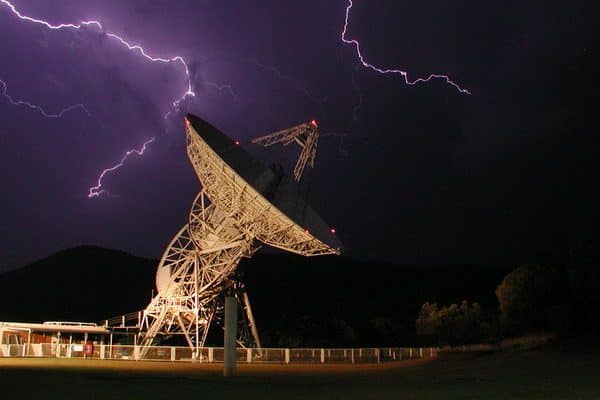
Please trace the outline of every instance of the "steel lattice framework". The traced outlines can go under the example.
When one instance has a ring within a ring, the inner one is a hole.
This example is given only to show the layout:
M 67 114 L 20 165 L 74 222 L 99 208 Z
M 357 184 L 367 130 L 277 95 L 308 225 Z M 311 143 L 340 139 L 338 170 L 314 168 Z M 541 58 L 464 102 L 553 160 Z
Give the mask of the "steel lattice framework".
M 264 244 L 305 256 L 340 254 L 340 250 L 323 242 L 289 218 L 246 181 L 213 150 L 198 133 L 186 118 L 187 154 L 203 188 L 193 201 L 187 224 L 176 234 L 161 258 L 157 272 L 157 294 L 143 313 L 142 326 L 138 342 L 143 350 L 161 336 L 178 334 L 184 335 L 190 348 L 198 355 L 198 348 L 203 346 L 212 322 L 217 319 L 222 311 L 223 297 L 227 292 L 236 296 L 243 310 L 242 317 L 247 324 L 246 328 L 251 337 L 250 345 L 261 347 L 248 298 L 242 283 L 235 279 L 234 273 L 242 257 L 249 257 Z M 307 159 L 314 162 L 314 154 Z M 316 124 L 307 123 L 313 127 L 316 131 Z M 231 146 L 238 145 L 232 141 Z
M 287 129 L 253 139 L 251 143 L 259 144 L 265 147 L 280 143 L 286 146 L 294 142 L 298 144 L 301 148 L 301 152 L 293 171 L 295 180 L 299 182 L 302 176 L 304 170 L 307 164 L 313 167 L 316 156 L 317 146 L 319 133 L 318 132 L 318 126 L 316 120 Z

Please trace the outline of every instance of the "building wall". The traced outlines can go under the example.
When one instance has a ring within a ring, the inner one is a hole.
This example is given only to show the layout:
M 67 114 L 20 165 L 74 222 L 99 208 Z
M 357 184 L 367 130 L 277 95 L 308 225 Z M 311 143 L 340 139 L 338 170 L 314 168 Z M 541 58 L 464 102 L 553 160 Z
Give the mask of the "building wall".
M 71 334 L 61 334 L 60 341 L 56 332 L 32 332 L 30 338 L 30 344 L 59 343 L 69 343 Z M 15 330 L 10 330 L 10 328 L 3 329 L 0 329 L 0 344 L 23 344 L 27 343 L 29 334 L 27 331 Z M 72 334 L 72 343 L 82 343 L 84 338 L 84 334 Z M 99 339 L 97 340 L 89 340 L 99 343 L 101 339 L 95 335 L 89 339 Z

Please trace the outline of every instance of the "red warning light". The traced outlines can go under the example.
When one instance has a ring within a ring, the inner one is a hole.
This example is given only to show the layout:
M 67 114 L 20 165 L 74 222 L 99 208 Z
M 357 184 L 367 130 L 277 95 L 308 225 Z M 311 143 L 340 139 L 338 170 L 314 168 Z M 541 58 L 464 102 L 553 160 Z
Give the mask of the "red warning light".
M 185 120 L 186 125 L 190 125 L 190 122 L 186 117 Z
M 236 145 L 240 145 L 240 143 L 237 139 L 235 142 Z
M 313 119 L 313 120 L 310 121 L 310 124 L 316 128 L 317 127 L 318 127 L 317 121 Z
M 307 229 L 306 229 L 303 231 L 307 234 L 309 234 L 309 230 Z
M 336 233 L 336 229 L 335 228 L 331 228 L 330 231 L 333 235 L 334 234 Z

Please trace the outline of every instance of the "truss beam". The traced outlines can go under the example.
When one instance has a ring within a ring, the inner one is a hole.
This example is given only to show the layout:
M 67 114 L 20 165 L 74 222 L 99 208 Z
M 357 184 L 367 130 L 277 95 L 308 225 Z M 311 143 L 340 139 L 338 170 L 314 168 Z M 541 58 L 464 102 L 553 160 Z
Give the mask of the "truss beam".
M 318 126 L 315 120 L 287 129 L 283 130 L 267 135 L 253 139 L 252 143 L 258 144 L 267 147 L 280 143 L 286 146 L 294 142 L 301 148 L 300 154 L 293 170 L 293 174 L 296 181 L 300 181 L 307 164 L 313 167 L 316 156 L 317 146 L 319 133 L 318 132 Z

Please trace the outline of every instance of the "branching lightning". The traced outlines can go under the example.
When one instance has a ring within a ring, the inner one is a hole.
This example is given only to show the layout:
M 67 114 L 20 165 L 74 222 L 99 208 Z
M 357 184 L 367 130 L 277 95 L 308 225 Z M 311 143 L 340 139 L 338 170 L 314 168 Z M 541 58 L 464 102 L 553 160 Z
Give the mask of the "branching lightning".
M 89 188 L 88 198 L 98 197 L 103 194 L 110 194 L 107 190 L 103 188 L 102 182 L 105 176 L 110 173 L 115 171 L 124 166 L 127 159 L 132 155 L 142 156 L 146 150 L 149 144 L 155 140 L 155 136 L 143 143 L 143 144 L 139 150 L 135 149 L 128 150 L 117 164 L 109 168 L 104 169 L 99 176 L 97 180 L 96 186 Z
M 328 100 L 324 97 L 316 97 L 311 91 L 306 88 L 296 79 L 283 73 L 281 70 L 276 67 L 262 63 L 255 59 L 251 59 L 250 61 L 253 65 L 266 72 L 272 73 L 280 79 L 284 81 L 290 82 L 295 86 L 296 90 L 303 92 L 306 97 L 314 103 L 321 104 Z
M 206 85 L 215 89 L 221 92 L 227 92 L 233 99 L 237 100 L 238 96 L 235 92 L 230 84 L 222 84 L 222 85 L 212 82 L 209 81 L 205 82 Z
M 356 121 L 358 120 L 358 114 L 363 103 L 364 99 L 364 98 L 363 94 L 356 80 L 355 74 L 358 68 L 361 64 L 357 63 L 356 67 L 354 68 L 354 72 L 352 73 L 351 78 L 352 84 L 359 97 L 359 99 L 358 103 L 354 106 L 353 111 L 353 120 Z
M 338 144 L 338 152 L 344 157 L 348 157 L 350 154 L 348 150 L 346 150 L 344 139 L 350 135 L 348 133 L 326 132 L 319 135 L 324 138 L 327 137 L 333 137 L 339 139 Z
M 172 102 L 173 109 L 178 109 L 182 101 L 189 97 L 197 97 L 193 89 L 192 78 L 189 64 L 182 56 L 160 57 L 150 54 L 143 46 L 131 42 L 122 36 L 105 30 L 103 24 L 97 20 L 83 20 L 77 23 L 65 23 L 53 24 L 47 21 L 22 14 L 9 0 L 0 0 L 0 5 L 7 9 L 20 20 L 39 25 L 51 30 L 82 30 L 93 28 L 98 30 L 108 37 L 118 42 L 128 50 L 141 56 L 151 62 L 167 64 L 175 63 L 181 66 L 185 75 L 186 83 L 185 91 Z M 379 67 L 368 62 L 362 54 L 360 41 L 347 37 L 350 13 L 353 6 L 353 0 L 348 0 L 341 38 L 342 43 L 353 45 L 358 59 L 363 67 L 381 74 L 399 74 L 407 85 L 415 85 L 435 80 L 441 80 L 454 87 L 461 94 L 471 94 L 468 90 L 462 88 L 447 75 L 435 74 L 410 80 L 407 72 L 399 69 L 384 67 Z M 47 112 L 44 108 L 25 100 L 17 99 L 8 94 L 6 81 L 0 80 L 2 87 L 2 94 L 11 105 L 27 107 L 48 118 L 58 118 L 71 111 L 78 109 L 90 114 L 83 104 L 74 104 L 56 113 Z M 135 149 L 128 150 L 119 163 L 102 171 L 98 177 L 96 186 L 89 188 L 88 198 L 97 197 L 109 193 L 103 188 L 102 181 L 107 174 L 115 172 L 124 165 L 128 157 L 132 155 L 142 156 L 148 147 L 156 138 L 145 141 L 139 150 Z M 315 98 L 310 91 L 304 88 L 294 79 L 284 74 L 276 68 L 262 64 L 255 60 L 251 60 L 253 64 L 265 71 L 276 74 L 279 78 L 294 83 L 307 97 L 318 103 L 323 103 L 323 99 Z M 237 99 L 237 95 L 230 85 L 223 85 L 207 82 L 207 86 L 223 92 L 227 92 L 232 98 Z M 352 110 L 355 121 L 362 101 L 362 95 L 358 89 L 360 96 L 360 103 Z M 170 115 L 173 110 L 166 112 L 165 119 Z M 356 89 L 357 86 L 353 76 L 353 83 Z
M 71 29 L 80 30 L 84 27 L 89 26 L 94 26 L 111 38 L 114 39 L 126 47 L 127 49 L 138 53 L 148 60 L 153 62 L 168 63 L 176 62 L 181 64 L 184 69 L 187 81 L 187 89 L 184 94 L 173 102 L 173 106 L 177 107 L 182 100 L 189 96 L 195 97 L 196 93 L 192 90 L 192 83 L 189 71 L 188 65 L 182 56 L 176 56 L 169 58 L 156 57 L 151 55 L 141 46 L 137 44 L 133 44 L 116 34 L 105 31 L 101 22 L 94 20 L 81 21 L 79 24 L 65 23 L 54 25 L 46 21 L 27 16 L 20 13 L 13 4 L 6 0 L 0 0 L 1 3 L 8 7 L 13 14 L 22 20 L 42 25 L 49 29 L 54 30 Z
M 55 114 L 47 112 L 45 109 L 28 101 L 15 99 L 10 95 L 9 96 L 6 82 L 0 79 L 0 84 L 2 87 L 2 93 L 3 97 L 7 99 L 9 103 L 15 106 L 24 106 L 29 108 L 38 112 L 45 117 L 50 118 L 59 118 L 70 111 L 77 109 L 81 109 L 90 116 L 91 115 L 83 104 L 75 104 L 70 106 L 63 109 L 59 112 Z
M 52 24 L 46 21 L 25 15 L 18 11 L 14 5 L 7 0 L 0 0 L 0 4 L 5 6 L 17 17 L 22 20 L 41 25 L 49 29 L 54 30 L 72 29 L 77 30 L 92 26 L 97 28 L 107 36 L 119 42 L 129 50 L 138 53 L 151 62 L 168 63 L 178 63 L 182 65 L 184 70 L 187 82 L 187 89 L 181 96 L 173 101 L 172 106 L 177 108 L 184 99 L 188 97 L 195 97 L 196 95 L 192 88 L 192 82 L 188 65 L 182 56 L 176 56 L 169 58 L 158 57 L 150 55 L 143 47 L 137 44 L 133 44 L 117 34 L 105 31 L 101 22 L 94 20 L 82 21 L 78 24 L 68 23 Z M 102 188 L 102 180 L 107 173 L 112 172 L 122 167 L 124 162 L 130 154 L 135 153 L 142 156 L 148 144 L 154 142 L 153 138 L 146 142 L 140 151 L 134 149 L 127 151 L 125 156 L 120 163 L 110 168 L 104 170 L 99 176 L 97 186 L 89 188 L 88 197 L 97 197 L 104 193 L 108 192 Z M 38 111 L 46 117 L 54 118 L 62 116 L 65 113 L 76 108 L 81 108 L 87 112 L 87 109 L 81 104 L 71 106 L 63 110 L 58 114 L 52 114 L 48 113 L 42 108 L 29 102 L 21 100 L 15 100 L 7 94 L 7 86 L 5 82 L 1 80 L 3 87 L 3 95 L 14 105 L 23 105 Z M 235 94 L 229 85 L 222 86 L 214 85 L 219 90 L 228 90 L 231 95 L 235 97 Z
M 354 45 L 357 56 L 363 66 L 381 74 L 397 74 L 401 75 L 406 85 L 414 85 L 428 82 L 434 79 L 439 79 L 456 88 L 460 93 L 467 94 L 471 93 L 466 89 L 461 88 L 458 84 L 451 80 L 449 76 L 441 74 L 431 74 L 425 78 L 417 78 L 411 81 L 408 77 L 408 72 L 399 69 L 382 67 L 378 67 L 366 61 L 361 51 L 360 42 L 354 39 L 347 39 L 346 34 L 347 34 L 349 17 L 350 11 L 353 6 L 353 0 L 348 0 L 348 4 L 345 13 L 345 20 L 342 33 L 341 34 L 341 39 L 343 43 Z

